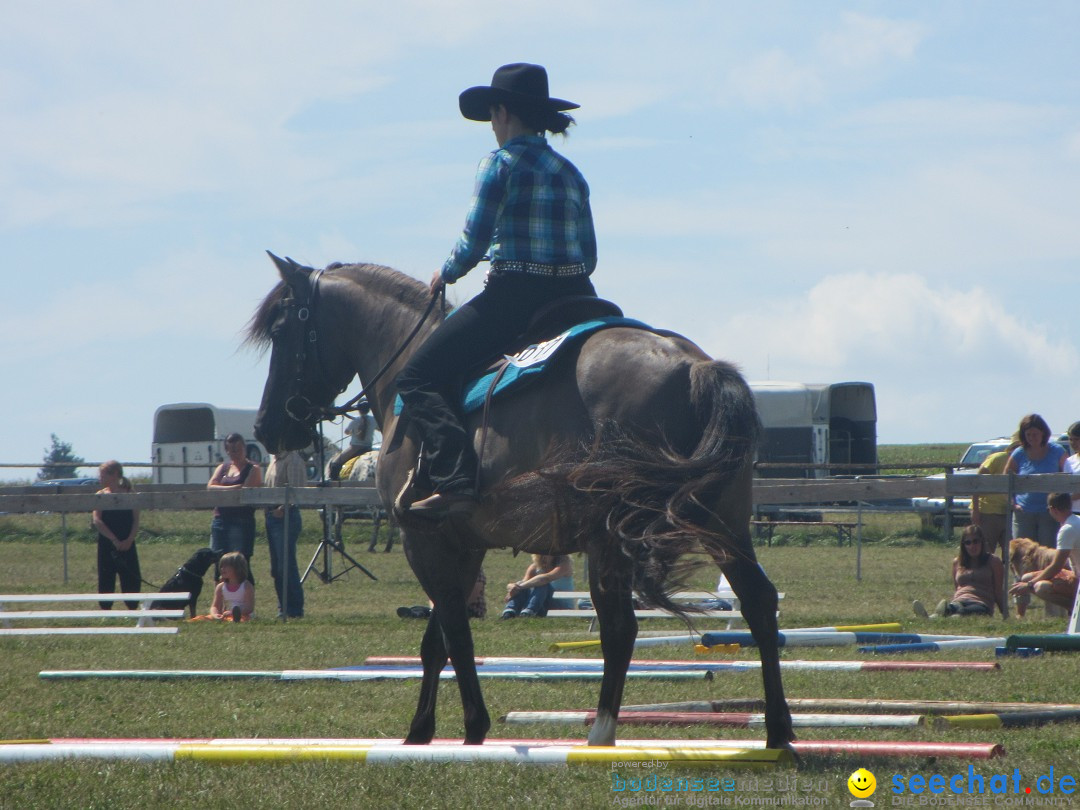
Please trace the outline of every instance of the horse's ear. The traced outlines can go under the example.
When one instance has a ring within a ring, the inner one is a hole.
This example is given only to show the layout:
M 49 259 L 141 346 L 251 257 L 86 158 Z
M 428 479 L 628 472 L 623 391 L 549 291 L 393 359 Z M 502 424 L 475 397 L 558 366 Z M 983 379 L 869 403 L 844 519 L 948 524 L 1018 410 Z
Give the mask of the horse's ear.
M 310 274 L 311 269 L 302 265 L 287 257 L 284 260 L 267 249 L 267 253 L 277 268 L 280 275 L 286 283 L 291 283 L 298 273 Z

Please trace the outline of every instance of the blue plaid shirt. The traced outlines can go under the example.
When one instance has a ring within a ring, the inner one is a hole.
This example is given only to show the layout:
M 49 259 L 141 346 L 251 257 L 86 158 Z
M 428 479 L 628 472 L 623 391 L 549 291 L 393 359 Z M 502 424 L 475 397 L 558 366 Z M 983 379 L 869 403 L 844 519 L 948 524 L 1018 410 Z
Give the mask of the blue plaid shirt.
M 541 135 L 515 137 L 483 159 L 478 168 L 476 183 L 464 231 L 442 269 L 441 276 L 446 282 L 453 282 L 465 275 L 488 253 L 492 262 L 520 262 L 553 266 L 582 265 L 590 275 L 596 266 L 596 242 L 590 206 L 588 185 L 575 166 L 552 149 Z

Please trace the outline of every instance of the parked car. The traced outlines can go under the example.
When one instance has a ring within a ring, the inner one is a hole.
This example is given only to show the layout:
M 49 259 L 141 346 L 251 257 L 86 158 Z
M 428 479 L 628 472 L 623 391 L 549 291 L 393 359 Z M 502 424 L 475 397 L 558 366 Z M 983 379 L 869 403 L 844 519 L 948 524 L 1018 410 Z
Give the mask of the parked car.
M 993 453 L 1007 449 L 1012 440 L 1010 437 L 1000 437 L 972 444 L 966 449 L 954 470 L 955 475 L 976 475 L 979 467 L 987 457 Z M 943 526 L 946 509 L 946 498 L 917 497 L 911 499 L 912 509 L 918 513 L 924 530 Z M 951 518 L 953 526 L 963 526 L 970 523 L 971 497 L 953 497 L 952 501 Z M 1070 454 L 1067 436 L 1063 435 L 1054 440 L 1065 449 L 1066 455 Z M 927 477 L 931 479 L 943 479 L 945 474 L 941 473 Z
M 80 487 L 100 484 L 99 479 L 95 477 L 79 477 L 75 478 L 63 478 L 44 480 L 39 480 L 32 483 L 33 487 Z

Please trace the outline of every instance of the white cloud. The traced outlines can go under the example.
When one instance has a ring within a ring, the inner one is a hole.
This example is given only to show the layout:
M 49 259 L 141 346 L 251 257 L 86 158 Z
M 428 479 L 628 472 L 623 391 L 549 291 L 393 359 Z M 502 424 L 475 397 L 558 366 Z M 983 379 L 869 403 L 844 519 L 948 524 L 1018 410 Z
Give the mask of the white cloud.
M 766 341 L 780 347 L 788 362 L 805 367 L 832 369 L 877 365 L 899 371 L 928 370 L 927 358 L 939 354 L 943 366 L 988 361 L 1012 367 L 1022 364 L 1039 374 L 1069 373 L 1080 369 L 1080 354 L 1070 345 L 1053 339 L 1045 325 L 1019 317 L 1006 304 L 979 287 L 962 291 L 915 274 L 853 274 L 827 276 L 809 290 L 808 295 L 731 318 L 731 334 L 767 335 Z
M 926 35 L 925 27 L 917 22 L 879 18 L 848 12 L 840 15 L 838 25 L 818 35 L 816 47 L 806 51 L 804 41 L 820 25 L 816 18 L 808 25 L 806 34 L 786 47 L 774 47 L 743 59 L 728 69 L 721 95 L 723 99 L 734 99 L 755 110 L 778 107 L 790 112 L 815 105 L 852 86 L 865 86 L 873 75 L 911 58 Z
M 826 89 L 817 67 L 800 63 L 784 51 L 774 49 L 758 55 L 745 63 L 731 69 L 726 80 L 726 94 L 753 108 L 765 108 L 776 106 L 793 109 L 809 105 L 820 100 Z
M 1068 413 L 1079 392 L 1080 354 L 1059 323 L 1046 322 L 1039 313 L 1017 312 L 1010 301 L 1000 300 L 982 288 L 961 289 L 914 274 L 854 274 L 829 276 L 811 287 L 805 295 L 781 295 L 728 317 L 714 329 L 708 345 L 722 346 L 725 356 L 743 359 L 749 378 L 789 379 L 805 382 L 830 382 L 853 379 L 872 381 L 878 389 L 879 433 L 894 440 L 913 441 L 996 435 L 1010 427 L 1002 424 L 1001 409 L 1019 416 L 1039 410 L 1062 426 L 1076 418 Z
M 861 70 L 873 67 L 893 59 L 909 59 L 926 36 L 925 26 L 915 22 L 871 17 L 863 14 L 848 12 L 843 14 L 838 28 L 821 35 L 818 46 L 821 56 L 827 61 L 849 70 Z

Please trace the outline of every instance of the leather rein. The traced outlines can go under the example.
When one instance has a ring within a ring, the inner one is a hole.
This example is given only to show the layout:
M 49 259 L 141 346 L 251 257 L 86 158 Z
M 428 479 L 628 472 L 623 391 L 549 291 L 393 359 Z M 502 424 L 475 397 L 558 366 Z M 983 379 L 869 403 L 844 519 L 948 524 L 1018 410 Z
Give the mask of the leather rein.
M 331 401 L 345 389 L 333 385 L 323 363 L 315 313 L 319 300 L 319 283 L 324 269 L 309 269 L 307 295 L 303 301 L 297 294 L 297 290 L 290 285 L 291 295 L 283 299 L 288 311 L 293 313 L 305 331 L 298 343 L 294 360 L 295 373 L 283 408 L 290 418 L 303 424 L 315 421 L 329 420 L 358 410 L 359 403 L 367 398 L 368 393 L 386 373 L 415 338 L 439 302 L 445 310 L 445 287 L 431 296 L 427 306 L 414 327 L 399 347 L 357 395 L 341 406 L 320 406 L 313 403 L 304 393 L 309 350 L 314 356 L 318 379 L 311 381 L 314 387 L 334 392 Z M 302 267 L 291 259 L 287 259 L 298 269 Z

